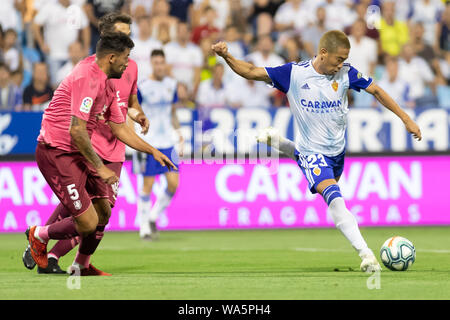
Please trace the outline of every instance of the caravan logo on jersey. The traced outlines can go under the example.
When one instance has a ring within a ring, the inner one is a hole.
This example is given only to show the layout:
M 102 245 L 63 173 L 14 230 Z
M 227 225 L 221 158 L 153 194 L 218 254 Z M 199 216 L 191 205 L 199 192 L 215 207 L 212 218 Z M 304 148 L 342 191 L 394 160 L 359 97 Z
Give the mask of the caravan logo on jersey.
M 341 100 L 329 101 L 310 101 L 305 99 L 301 99 L 300 102 L 304 109 L 309 112 L 320 113 L 326 113 L 333 112 L 339 107 L 343 104 Z

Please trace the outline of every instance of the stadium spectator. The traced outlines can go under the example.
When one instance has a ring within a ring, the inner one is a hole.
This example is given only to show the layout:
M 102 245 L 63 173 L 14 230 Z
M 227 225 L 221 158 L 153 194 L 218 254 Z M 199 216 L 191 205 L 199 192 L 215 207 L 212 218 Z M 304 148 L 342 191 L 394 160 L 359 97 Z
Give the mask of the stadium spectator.
M 345 27 L 352 24 L 352 23 L 356 18 L 356 13 L 349 8 L 346 3 L 342 1 L 330 0 L 326 0 L 324 6 L 326 10 L 326 25 L 329 30 L 344 30 Z
M 309 58 L 313 58 L 317 54 L 317 50 L 319 43 L 320 38 L 324 33 L 328 31 L 326 24 L 326 11 L 323 6 L 319 6 L 316 10 L 316 19 L 315 23 L 307 27 L 303 33 L 301 33 L 302 38 L 306 53 L 308 54 Z
M 193 8 L 193 0 L 168 0 L 168 1 L 170 5 L 170 13 L 169 11 L 170 16 L 176 17 L 180 22 L 182 22 L 189 23 L 191 20 Z
M 439 60 L 441 70 L 447 86 L 450 86 L 450 51 L 447 51 L 442 59 Z
M 64 64 L 58 71 L 57 73 L 56 80 L 58 84 L 61 83 L 64 78 L 70 73 L 77 63 L 83 59 L 84 57 L 84 53 L 83 46 L 80 41 L 76 41 L 70 45 L 69 48 L 69 61 Z
M 411 19 L 414 22 L 421 22 L 423 25 L 425 31 L 424 36 L 425 44 L 433 45 L 435 40 L 435 36 L 438 20 L 444 8 L 443 3 L 439 0 L 414 0 L 414 11 L 413 15 Z
M 17 47 L 17 32 L 13 29 L 9 29 L 4 32 L 3 37 L 3 54 L 5 63 L 7 64 L 10 71 L 13 72 L 17 71 L 21 67 L 22 61 L 21 54 Z
M 172 41 L 173 38 L 172 38 L 168 24 L 167 24 L 164 23 L 159 25 L 155 39 L 157 39 L 163 46 L 167 44 Z
M 99 19 L 104 15 L 111 12 L 116 11 L 125 11 L 126 5 L 125 0 L 85 0 L 86 2 L 83 8 L 86 15 L 89 20 L 91 37 L 90 46 L 90 51 L 85 54 L 91 54 L 95 52 L 95 47 L 99 38 L 99 32 L 98 27 Z
M 218 63 L 213 66 L 212 72 L 212 78 L 205 80 L 200 83 L 198 91 L 196 100 L 199 109 L 204 109 L 221 108 L 225 107 L 229 105 L 229 98 L 232 93 L 230 87 L 226 85 L 223 79 L 224 75 L 224 64 Z
M 301 43 L 299 37 L 295 35 L 291 37 L 282 42 L 282 49 L 280 53 L 280 55 L 285 61 L 292 62 L 298 62 L 301 60 L 303 60 L 302 57 L 307 55 L 302 55 L 303 51 L 301 49 L 302 44 Z
M 375 11 L 370 11 L 368 6 L 367 1 L 361 1 L 355 5 L 354 8 L 356 16 L 355 15 L 355 20 L 363 20 L 366 22 L 365 27 L 365 36 L 373 39 L 378 41 L 380 35 L 376 27 L 377 17 L 379 18 L 379 9 L 375 9 Z M 348 36 L 351 32 L 352 24 L 347 26 L 344 31 Z
M 229 90 L 235 94 L 227 94 L 228 101 L 230 106 L 236 108 L 244 107 L 245 108 L 268 108 L 272 105 L 271 100 L 271 96 L 273 92 L 273 89 L 269 88 L 265 83 L 257 81 L 249 80 L 243 80 L 245 81 L 236 82 L 232 83 Z
M 33 75 L 32 82 L 29 86 L 25 88 L 23 95 L 23 110 L 30 111 L 43 111 L 47 107 L 51 100 L 53 96 L 53 91 L 49 83 L 48 70 L 47 65 L 42 62 L 40 63 L 35 63 L 33 66 Z
M 274 30 L 274 24 L 275 24 L 272 17 L 267 13 L 262 13 L 257 16 L 255 27 L 257 27 L 256 28 L 253 34 L 253 37 L 257 38 L 261 36 L 262 35 L 268 34 L 272 34 Z
M 194 26 L 196 26 L 204 24 L 203 19 L 209 19 L 205 17 L 207 13 L 207 9 L 210 7 L 216 12 L 216 16 L 212 24 L 216 29 L 223 30 L 231 21 L 230 15 L 231 9 L 229 0 L 199 0 L 194 6 L 195 17 L 194 20 Z
M 146 79 L 151 75 L 152 71 L 150 60 L 150 56 L 151 52 L 155 49 L 161 49 L 162 45 L 160 41 L 152 37 L 150 22 L 150 16 L 145 16 L 140 18 L 137 22 L 139 28 L 139 32 L 137 36 L 133 36 L 132 39 L 135 45 L 129 56 L 137 63 L 138 69 L 138 81 L 142 79 Z
M 396 0 L 396 18 L 401 21 L 409 21 L 413 13 L 414 7 L 413 9 L 413 4 L 416 0 Z
M 380 40 L 382 51 L 388 54 L 393 56 L 397 56 L 400 54 L 402 46 L 409 41 L 409 31 L 408 26 L 405 21 L 400 21 L 396 19 L 395 1 L 391 0 L 385 0 L 382 5 L 382 17 L 380 20 L 379 30 L 380 34 Z
M 257 16 L 262 13 L 266 13 L 268 14 L 273 18 L 277 12 L 277 11 L 284 1 L 264 0 L 254 0 L 251 9 L 249 13 L 248 20 L 249 23 L 253 23 Z
M 408 83 L 403 79 L 399 78 L 399 65 L 398 58 L 386 55 L 384 60 L 385 66 L 385 71 L 382 77 L 378 83 L 379 86 L 383 89 L 402 107 L 414 108 L 415 104 L 410 96 L 410 87 Z
M 228 49 L 231 54 L 239 59 L 243 59 L 245 55 L 246 49 L 245 45 L 242 40 L 242 35 L 234 25 L 230 25 L 226 27 L 224 39 L 228 44 Z
M 17 33 L 21 28 L 21 11 L 23 8 L 23 1 L 13 0 L 2 0 L 0 8 L 0 24 L 3 30 L 14 29 Z
M 300 31 L 307 27 L 309 24 L 314 23 L 310 13 L 302 4 L 302 0 L 291 0 L 282 4 L 278 9 L 275 15 L 274 19 L 275 23 L 275 27 L 277 31 L 281 32 L 293 30 Z
M 177 109 L 178 108 L 186 108 L 193 109 L 197 108 L 195 103 L 191 98 L 190 93 L 186 84 L 181 82 L 180 82 L 176 85 L 178 85 L 177 90 L 178 100 L 176 104 Z
M 201 41 L 205 38 L 210 37 L 215 40 L 218 36 L 220 31 L 215 25 L 215 22 L 217 18 L 217 14 L 215 10 L 211 6 L 207 6 L 203 11 L 202 15 L 204 18 L 204 22 L 198 26 L 194 28 L 191 37 L 191 41 L 198 45 L 199 45 Z
M 258 18 L 261 16 L 265 16 L 264 20 L 269 21 L 268 15 L 271 19 L 272 24 L 269 27 L 271 33 L 272 29 L 273 19 L 280 6 L 283 2 L 282 1 L 264 0 L 254 0 L 247 19 L 250 24 L 252 28 L 253 34 L 256 35 L 260 34 L 256 31 L 263 26 L 266 26 L 266 24 L 259 23 Z M 267 30 L 261 34 L 267 34 Z
M 166 60 L 169 66 L 172 76 L 180 83 L 184 83 L 187 87 L 191 98 L 194 97 L 199 85 L 201 69 L 203 62 L 203 54 L 200 48 L 190 41 L 190 32 L 188 24 L 184 23 L 178 23 L 177 40 L 169 43 L 163 48 L 166 55 Z
M 428 86 L 434 90 L 434 76 L 432 71 L 425 60 L 415 54 L 413 46 L 410 44 L 406 44 L 402 50 L 401 58 L 399 61 L 399 78 L 407 82 L 410 87 L 410 98 L 415 101 L 416 105 L 421 105 L 428 100 L 426 89 Z
M 274 52 L 274 45 L 272 39 L 270 35 L 262 35 L 258 40 L 257 46 L 257 50 L 247 55 L 246 60 L 253 62 L 255 66 L 262 67 L 273 67 L 281 65 L 285 63 L 284 59 L 280 56 Z
M 211 49 L 211 46 L 213 43 L 210 38 L 203 38 L 200 44 L 200 48 L 202 52 L 203 58 L 203 62 L 201 71 L 200 75 L 200 79 L 201 81 L 212 78 L 212 70 L 215 65 L 216 65 L 217 61 L 217 59 Z
M 350 42 L 351 48 L 348 59 L 348 62 L 352 65 L 363 74 L 371 77 L 373 76 L 378 57 L 378 50 L 376 41 L 366 36 L 365 37 L 366 26 L 366 22 L 363 20 L 358 20 L 353 24 L 351 34 L 348 38 Z
M 436 37 L 434 46 L 441 54 L 442 55 L 449 51 L 450 51 L 450 4 L 447 4 L 443 13 L 442 12 L 441 21 L 438 23 L 437 28 Z
M 249 29 L 247 26 L 247 20 L 249 16 L 251 8 L 253 4 L 253 0 L 247 1 L 234 0 L 230 0 L 230 15 L 229 22 L 226 26 L 231 25 L 235 26 L 238 30 L 243 31 Z
M 20 111 L 22 108 L 22 93 L 19 87 L 18 87 L 13 83 L 11 81 L 10 72 L 8 68 L 4 63 L 0 62 L 0 111 Z
M 79 35 L 79 30 L 81 30 L 84 49 L 87 55 L 90 42 L 90 32 L 88 19 L 80 7 L 75 5 L 70 5 L 70 0 L 57 0 L 59 1 L 46 3 L 38 12 L 34 19 L 34 22 L 32 27 L 35 38 L 41 50 L 46 56 L 46 61 L 49 67 L 50 73 L 51 85 L 57 87 L 56 74 L 59 69 L 69 58 L 68 49 L 71 43 L 78 39 Z M 40 28 L 43 27 L 43 35 Z
M 161 36 L 160 33 L 165 33 L 163 37 L 163 41 L 167 41 L 167 38 L 172 39 L 176 39 L 177 34 L 177 27 L 178 19 L 169 15 L 170 7 L 166 0 L 155 0 L 153 6 L 150 23 L 153 38 L 157 39 Z
M 441 70 L 438 57 L 435 52 L 432 46 L 424 42 L 424 29 L 423 24 L 419 22 L 412 25 L 411 32 L 411 43 L 417 55 L 425 60 L 433 71 L 436 76 L 436 81 L 442 84 L 444 80 Z
M 18 69 L 17 71 L 11 72 L 10 77 L 12 83 L 19 88 L 21 92 L 23 92 L 24 86 L 24 75 L 22 70 Z
M 137 19 L 143 15 L 147 15 L 150 16 L 152 12 L 154 1 L 155 0 L 131 0 L 129 6 L 129 10 L 132 16 L 136 19 Z

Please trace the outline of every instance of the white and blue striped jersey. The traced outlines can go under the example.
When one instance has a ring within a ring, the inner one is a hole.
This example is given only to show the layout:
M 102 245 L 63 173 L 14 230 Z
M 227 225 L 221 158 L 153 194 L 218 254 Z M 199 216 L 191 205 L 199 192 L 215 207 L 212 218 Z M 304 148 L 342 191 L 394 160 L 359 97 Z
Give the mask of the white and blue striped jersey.
M 173 147 L 175 143 L 174 138 L 174 129 L 171 120 L 171 114 L 172 104 L 177 102 L 177 81 L 169 77 L 165 77 L 162 81 L 147 79 L 143 80 L 138 83 L 138 99 L 145 114 L 150 122 L 149 132 L 145 135 L 140 134 L 140 127 L 136 126 L 139 136 L 152 146 L 159 149 L 165 149 Z
M 360 90 L 365 89 L 372 83 L 372 79 L 363 75 L 349 64 L 344 64 L 340 71 L 334 75 L 324 75 L 317 72 L 312 65 L 312 60 L 299 63 L 289 63 L 273 68 L 265 67 L 266 71 L 271 80 L 274 87 L 286 93 L 294 119 L 300 132 L 296 147 L 300 154 L 307 155 L 319 153 L 328 156 L 337 156 L 345 150 L 345 132 L 347 124 L 348 101 L 347 94 L 348 89 Z

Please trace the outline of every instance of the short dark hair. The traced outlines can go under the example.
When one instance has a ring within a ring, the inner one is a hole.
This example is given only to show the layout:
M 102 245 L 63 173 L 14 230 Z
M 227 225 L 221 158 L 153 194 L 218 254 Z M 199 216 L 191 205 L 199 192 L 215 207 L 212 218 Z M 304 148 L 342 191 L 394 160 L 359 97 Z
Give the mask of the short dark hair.
M 117 23 L 124 23 L 130 25 L 131 25 L 132 21 L 132 17 L 127 14 L 117 11 L 113 12 L 111 12 L 104 15 L 100 18 L 98 27 L 99 31 L 99 33 L 114 32 L 114 25 Z
M 158 56 L 163 56 L 161 57 L 165 58 L 165 55 L 163 50 L 161 49 L 154 49 L 153 51 L 152 49 L 151 56 L 151 57 Z
M 337 30 L 333 30 L 326 32 L 321 38 L 319 42 L 319 51 L 323 48 L 325 48 L 328 52 L 332 53 L 336 53 L 338 49 L 338 48 L 342 47 L 348 49 L 350 49 L 350 43 L 347 36 L 346 36 L 344 32 Z
M 120 53 L 124 52 L 127 48 L 131 50 L 134 46 L 133 41 L 128 36 L 123 33 L 119 33 L 104 33 L 100 36 L 100 40 L 97 42 L 96 49 L 96 56 L 100 58 L 107 54 L 114 53 Z

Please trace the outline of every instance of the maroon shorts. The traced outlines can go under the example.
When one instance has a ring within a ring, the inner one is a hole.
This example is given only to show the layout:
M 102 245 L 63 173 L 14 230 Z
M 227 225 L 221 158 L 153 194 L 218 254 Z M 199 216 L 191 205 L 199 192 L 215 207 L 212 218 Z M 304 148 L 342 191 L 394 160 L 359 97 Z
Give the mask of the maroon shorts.
M 88 186 L 86 184 L 88 177 L 93 169 L 81 153 L 74 152 L 69 152 L 42 144 L 38 143 L 36 150 L 36 159 L 38 167 L 49 185 L 60 201 L 67 209 L 73 217 L 78 217 L 88 209 L 91 204 L 91 199 L 90 194 L 94 190 L 87 190 Z
M 87 180 L 86 186 L 91 199 L 98 198 L 107 198 L 111 205 L 111 207 L 114 207 L 118 192 L 119 182 L 109 185 L 104 182 L 98 175 L 94 169 L 89 176 Z M 121 170 L 123 162 L 110 162 L 103 160 L 106 167 L 115 172 L 116 176 L 120 178 Z

